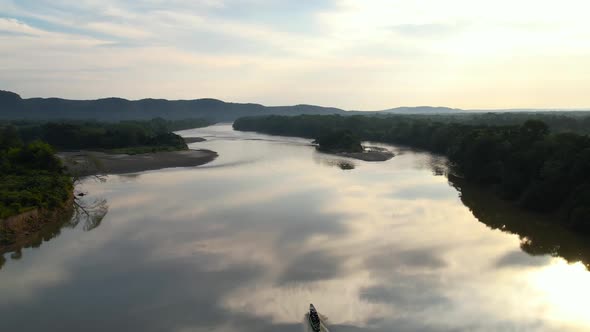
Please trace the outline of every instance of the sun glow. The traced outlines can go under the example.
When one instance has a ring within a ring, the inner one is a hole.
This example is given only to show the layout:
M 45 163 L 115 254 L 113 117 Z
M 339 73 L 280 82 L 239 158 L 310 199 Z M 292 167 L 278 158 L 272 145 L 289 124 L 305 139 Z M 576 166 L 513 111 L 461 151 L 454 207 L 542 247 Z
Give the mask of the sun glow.
M 560 260 L 555 263 L 533 274 L 531 281 L 533 286 L 541 291 L 545 296 L 551 307 L 549 312 L 557 319 L 561 321 L 578 322 L 586 324 L 590 323 L 590 315 L 588 315 L 588 308 L 590 308 L 590 274 L 582 263 L 569 264 L 562 260 Z

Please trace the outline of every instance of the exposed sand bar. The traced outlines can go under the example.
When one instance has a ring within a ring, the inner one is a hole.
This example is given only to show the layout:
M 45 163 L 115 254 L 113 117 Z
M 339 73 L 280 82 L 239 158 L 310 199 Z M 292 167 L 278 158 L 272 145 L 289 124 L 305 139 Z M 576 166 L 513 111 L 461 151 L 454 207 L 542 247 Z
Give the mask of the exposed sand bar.
M 395 155 L 394 153 L 384 148 L 371 146 L 364 147 L 364 152 L 329 152 L 323 151 L 321 152 L 332 154 L 343 157 L 351 158 L 371 162 L 375 162 L 386 161 L 393 158 Z
M 216 152 L 209 150 L 202 149 L 200 150 L 188 150 L 168 152 L 159 152 L 133 155 L 121 154 L 110 154 L 102 152 L 90 151 L 60 152 L 58 155 L 62 160 L 67 168 L 73 173 L 81 176 L 97 174 L 122 174 L 177 167 L 192 167 L 202 165 L 210 162 L 218 156 Z

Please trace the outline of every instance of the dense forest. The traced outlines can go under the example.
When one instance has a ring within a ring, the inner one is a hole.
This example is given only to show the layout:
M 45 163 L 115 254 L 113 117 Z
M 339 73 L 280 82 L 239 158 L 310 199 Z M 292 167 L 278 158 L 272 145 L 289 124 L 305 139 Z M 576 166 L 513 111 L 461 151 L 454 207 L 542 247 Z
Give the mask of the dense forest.
M 183 139 L 170 131 L 207 126 L 211 123 L 202 119 L 192 119 L 171 121 L 158 118 L 147 121 L 125 121 L 117 123 L 109 123 L 89 121 L 40 122 L 20 121 L 13 121 L 9 125 L 14 126 L 19 133 L 20 138 L 25 142 L 31 142 L 37 140 L 46 142 L 60 150 L 90 149 L 107 150 L 114 152 L 131 153 L 178 150 L 186 149 L 187 147 Z
M 336 130 L 321 135 L 313 142 L 318 144 L 318 150 L 326 152 L 362 152 L 363 149 L 360 138 L 355 135 L 349 130 Z
M 60 160 L 55 156 L 52 147 L 46 143 L 39 141 L 35 141 L 24 144 L 15 127 L 0 128 L 0 187 L 0 220 L 35 208 L 52 209 L 61 205 L 70 197 L 72 190 L 72 178 L 65 173 Z M 11 235 L 9 230 L 4 229 L 4 224 L 0 224 L 0 244 L 8 240 Z
M 397 119 L 401 121 L 408 119 L 448 123 L 457 123 L 471 125 L 482 125 L 505 126 L 521 125 L 530 120 L 537 120 L 542 121 L 547 124 L 552 133 L 556 133 L 569 132 L 581 134 L 590 134 L 590 112 L 580 111 L 562 112 L 504 112 L 494 113 L 466 112 L 439 114 L 389 115 L 384 114 L 378 115 L 387 119 L 393 120 Z
M 590 232 L 590 140 L 589 136 L 566 132 L 551 133 L 547 123 L 537 120 L 529 120 L 519 125 L 471 124 L 437 121 L 431 118 L 422 119 L 410 116 L 376 117 L 357 116 L 347 117 L 337 116 L 304 116 L 291 117 L 274 116 L 241 118 L 234 123 L 234 129 L 280 135 L 298 136 L 316 139 L 329 132 L 347 130 L 364 140 L 398 144 L 419 148 L 446 155 L 454 166 L 455 171 L 468 181 L 492 187 L 497 194 L 504 199 L 516 202 L 524 208 L 542 213 L 557 213 L 564 225 L 577 231 Z

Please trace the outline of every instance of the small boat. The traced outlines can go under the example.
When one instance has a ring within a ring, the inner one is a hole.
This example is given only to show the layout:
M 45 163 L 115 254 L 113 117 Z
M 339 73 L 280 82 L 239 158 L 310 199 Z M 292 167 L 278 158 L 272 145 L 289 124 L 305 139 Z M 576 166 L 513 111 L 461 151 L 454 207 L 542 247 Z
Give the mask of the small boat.
M 311 327 L 314 332 L 320 332 L 321 326 L 320 319 L 318 314 L 313 304 L 310 304 L 309 320 Z

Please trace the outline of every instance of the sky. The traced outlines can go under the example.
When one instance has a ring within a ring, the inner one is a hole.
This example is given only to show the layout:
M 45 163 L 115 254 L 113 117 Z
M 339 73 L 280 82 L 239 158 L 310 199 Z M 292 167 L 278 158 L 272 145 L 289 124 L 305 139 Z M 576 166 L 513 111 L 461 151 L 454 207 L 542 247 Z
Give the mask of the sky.
M 191 99 L 208 97 L 237 102 L 252 102 L 271 105 L 315 104 L 354 110 L 379 110 L 393 107 L 425 105 L 477 109 L 511 108 L 590 108 L 590 1 L 586 0 L 444 0 L 63 0 L 0 0 L 0 89 L 14 91 L 25 97 L 59 97 L 75 99 L 89 99 L 112 96 L 134 99 L 146 98 Z

